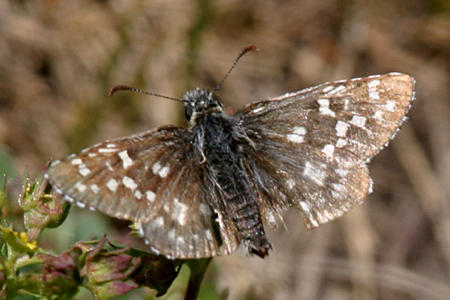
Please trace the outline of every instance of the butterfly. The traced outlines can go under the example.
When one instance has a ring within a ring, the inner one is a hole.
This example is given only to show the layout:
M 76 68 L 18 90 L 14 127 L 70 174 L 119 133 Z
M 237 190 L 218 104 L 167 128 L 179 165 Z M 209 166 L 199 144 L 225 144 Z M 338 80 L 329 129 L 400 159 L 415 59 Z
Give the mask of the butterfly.
M 282 212 L 292 207 L 299 209 L 308 230 L 333 220 L 364 201 L 373 186 L 366 165 L 396 134 L 414 98 L 414 78 L 400 73 L 386 74 L 330 82 L 247 105 L 232 115 L 226 114 L 215 93 L 216 89 L 209 91 L 198 88 L 186 92 L 180 100 L 183 104 L 188 128 L 167 126 L 126 137 L 105 141 L 52 163 L 45 175 L 55 190 L 66 200 L 113 217 L 133 221 L 152 252 L 174 259 L 203 258 L 232 253 L 240 244 L 250 253 L 264 258 L 272 247 L 265 233 L 264 224 L 276 226 L 282 219 Z M 248 46 L 239 55 L 222 81 L 226 78 L 242 55 L 253 48 Z M 120 85 L 113 91 L 125 89 L 138 90 Z

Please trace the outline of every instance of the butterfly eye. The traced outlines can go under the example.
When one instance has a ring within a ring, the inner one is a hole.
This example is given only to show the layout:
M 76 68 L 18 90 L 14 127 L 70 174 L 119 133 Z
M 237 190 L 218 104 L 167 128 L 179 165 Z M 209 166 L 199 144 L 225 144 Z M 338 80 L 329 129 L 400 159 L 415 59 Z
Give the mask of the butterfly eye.
M 191 118 L 194 110 L 192 106 L 190 105 L 185 105 L 184 109 L 185 115 L 187 121 L 190 121 Z
M 216 101 L 214 101 L 209 104 L 209 108 L 212 108 L 221 107 L 221 106 L 220 102 Z

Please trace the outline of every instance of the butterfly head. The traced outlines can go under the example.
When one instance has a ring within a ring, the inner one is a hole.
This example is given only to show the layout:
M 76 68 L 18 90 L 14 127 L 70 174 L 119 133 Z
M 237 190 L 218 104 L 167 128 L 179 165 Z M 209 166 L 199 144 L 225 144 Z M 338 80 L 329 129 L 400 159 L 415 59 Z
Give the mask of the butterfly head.
M 187 120 L 191 125 L 195 125 L 197 119 L 202 116 L 206 114 L 210 114 L 216 112 L 223 112 L 221 104 L 217 97 L 215 97 L 214 93 L 198 88 L 196 88 L 185 93 L 181 100 L 184 104 L 185 116 Z

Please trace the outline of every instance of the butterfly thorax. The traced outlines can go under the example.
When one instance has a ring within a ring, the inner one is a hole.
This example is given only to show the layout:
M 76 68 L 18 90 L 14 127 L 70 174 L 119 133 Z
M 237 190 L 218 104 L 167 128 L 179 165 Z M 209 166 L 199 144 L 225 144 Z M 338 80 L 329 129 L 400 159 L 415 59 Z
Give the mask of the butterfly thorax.
M 245 155 L 242 151 L 242 143 L 249 143 L 243 139 L 240 126 L 234 117 L 226 115 L 222 110 L 215 110 L 215 105 L 212 110 L 196 115 L 195 124 L 192 128 L 194 139 L 193 144 L 196 150 L 202 169 L 204 186 L 213 186 L 214 191 L 205 191 L 208 193 L 212 192 L 216 197 L 206 197 L 219 203 L 212 203 L 212 207 L 223 207 L 232 218 L 232 225 L 237 233 L 237 238 L 246 245 L 248 252 L 265 257 L 271 247 L 265 235 L 263 224 L 257 201 L 257 195 L 255 189 L 243 168 L 242 160 Z

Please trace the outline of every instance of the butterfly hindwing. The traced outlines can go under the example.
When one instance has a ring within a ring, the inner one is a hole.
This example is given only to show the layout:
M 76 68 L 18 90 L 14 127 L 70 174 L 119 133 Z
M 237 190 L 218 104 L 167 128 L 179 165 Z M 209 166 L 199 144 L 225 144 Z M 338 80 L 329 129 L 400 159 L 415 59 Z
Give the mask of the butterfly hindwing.
M 346 212 L 356 205 L 362 202 L 371 188 L 371 181 L 368 175 L 367 168 L 363 165 L 348 169 L 330 167 L 329 165 L 316 161 L 312 158 L 303 162 L 297 161 L 300 156 L 297 152 L 286 154 L 286 149 L 266 151 L 262 154 L 253 156 L 253 165 L 247 169 L 257 181 L 262 203 L 261 207 L 265 208 L 270 218 L 270 212 L 279 212 L 293 206 L 301 210 L 307 228 L 312 228 L 332 220 Z M 266 222 L 271 219 L 266 218 Z
M 164 190 L 164 194 L 160 197 L 151 211 L 141 211 L 147 214 L 147 221 L 141 224 L 143 235 L 154 251 L 158 253 L 163 253 L 168 257 L 175 258 L 197 258 L 214 256 L 220 253 L 218 244 L 213 227 L 213 211 L 204 199 L 200 181 L 198 169 L 193 166 L 190 161 L 186 161 L 184 166 L 180 165 L 175 179 L 174 177 L 168 186 L 160 187 Z

